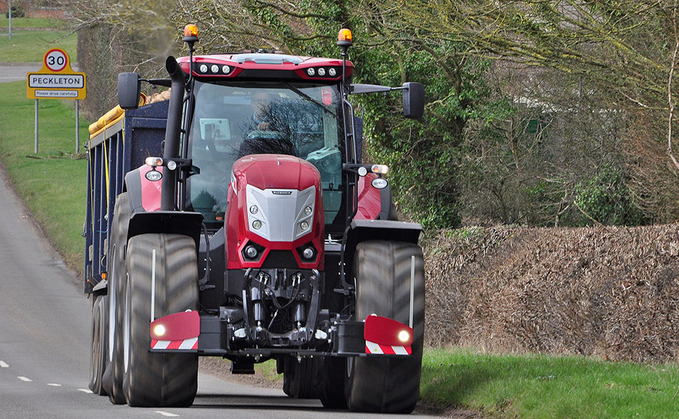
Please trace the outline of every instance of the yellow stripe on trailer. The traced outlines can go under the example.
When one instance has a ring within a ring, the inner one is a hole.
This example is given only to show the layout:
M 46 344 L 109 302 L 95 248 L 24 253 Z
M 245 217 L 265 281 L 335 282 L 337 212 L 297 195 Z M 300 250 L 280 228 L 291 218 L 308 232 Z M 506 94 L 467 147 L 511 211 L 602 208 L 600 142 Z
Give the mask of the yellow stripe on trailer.
M 110 110 L 101 117 L 95 122 L 89 126 L 90 139 L 95 137 L 108 127 L 115 124 L 119 121 L 124 117 L 125 111 L 120 106 L 116 106 Z M 139 106 L 145 105 L 147 99 L 145 94 L 141 94 L 139 102 Z

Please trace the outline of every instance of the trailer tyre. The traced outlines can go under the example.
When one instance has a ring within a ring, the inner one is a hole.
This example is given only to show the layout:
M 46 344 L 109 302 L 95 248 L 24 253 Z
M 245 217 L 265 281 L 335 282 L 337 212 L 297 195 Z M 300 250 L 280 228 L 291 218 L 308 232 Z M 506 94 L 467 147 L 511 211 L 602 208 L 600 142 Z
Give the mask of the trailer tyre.
M 144 407 L 183 407 L 192 405 L 197 390 L 198 355 L 193 353 L 161 354 L 150 352 L 150 333 L 152 277 L 155 276 L 155 318 L 188 310 L 197 310 L 198 300 L 198 278 L 196 249 L 194 240 L 188 236 L 173 234 L 144 234 L 130 238 L 127 251 L 127 268 L 128 276 L 125 294 L 125 310 L 123 331 L 125 372 L 123 382 L 123 389 L 127 403 L 131 406 Z
M 107 347 L 106 342 L 106 337 L 107 329 L 106 325 L 108 312 L 107 307 L 107 300 L 105 295 L 99 295 L 94 298 L 92 309 L 91 334 L 91 348 L 90 379 L 89 388 L 94 394 L 101 395 L 107 395 L 102 386 L 102 376 L 105 368 Z
M 356 411 L 392 413 L 409 413 L 414 409 L 419 396 L 424 327 L 424 268 L 422 252 L 419 246 L 413 243 L 381 241 L 366 241 L 358 244 L 354 261 L 354 270 L 356 281 L 356 307 L 355 320 L 360 321 L 372 314 L 391 318 L 405 324 L 409 323 L 410 311 L 411 273 L 414 267 L 413 285 L 414 289 L 413 320 L 414 337 L 411 356 L 400 358 L 347 358 L 346 398 L 349 409 Z

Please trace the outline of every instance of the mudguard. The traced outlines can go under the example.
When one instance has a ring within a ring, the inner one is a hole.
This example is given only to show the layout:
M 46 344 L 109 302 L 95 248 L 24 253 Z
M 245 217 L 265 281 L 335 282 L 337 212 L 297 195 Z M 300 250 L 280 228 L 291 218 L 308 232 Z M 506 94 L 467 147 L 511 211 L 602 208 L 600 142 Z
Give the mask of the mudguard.
M 390 187 L 386 181 L 383 183 L 387 184 L 379 189 L 373 186 L 372 181 L 377 179 L 377 175 L 370 173 L 359 178 L 358 187 L 358 208 L 354 219 L 363 220 L 396 220 L 393 208 L 392 196 Z
M 132 170 L 125 175 L 125 188 L 128 193 L 132 213 L 157 211 L 160 209 L 162 184 L 161 180 L 155 181 L 150 181 L 146 178 L 146 174 L 153 169 L 149 166 L 145 165 L 133 170 Z M 163 173 L 163 167 L 159 167 L 154 170 Z
M 387 220 L 372 220 L 354 219 L 351 224 L 347 235 L 345 249 L 345 262 L 349 267 L 353 266 L 353 260 L 355 251 L 358 243 L 369 240 L 381 240 L 407 242 L 417 244 L 419 239 L 420 234 L 423 230 L 421 225 L 417 223 Z M 348 271 L 350 273 L 351 267 Z

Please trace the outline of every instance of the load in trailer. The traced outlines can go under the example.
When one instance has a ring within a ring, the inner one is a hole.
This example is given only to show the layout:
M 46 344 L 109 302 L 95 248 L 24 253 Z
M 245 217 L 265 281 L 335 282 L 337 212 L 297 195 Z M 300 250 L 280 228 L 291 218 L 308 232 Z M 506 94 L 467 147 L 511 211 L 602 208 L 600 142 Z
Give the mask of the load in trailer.
M 346 58 L 352 35 L 347 29 L 340 31 L 341 60 L 261 53 L 194 56 L 194 45 L 198 40 L 196 26 L 186 25 L 184 41 L 189 45 L 189 57 L 166 59 L 169 79 L 142 80 L 136 73 L 119 74 L 119 106 L 90 128 L 88 183 L 88 213 L 86 227 L 85 292 L 93 296 L 91 376 L 90 389 L 117 404 L 136 406 L 190 406 L 196 396 L 198 356 L 215 356 L 230 359 L 233 374 L 254 374 L 254 364 L 273 359 L 284 378 L 283 391 L 293 398 L 319 398 L 327 408 L 348 408 L 355 411 L 409 413 L 414 409 L 419 393 L 424 326 L 424 280 L 422 251 L 418 244 L 421 225 L 396 221 L 385 166 L 361 163 L 361 123 L 347 97 L 353 94 L 402 90 L 405 118 L 421 118 L 424 104 L 424 86 L 409 82 L 398 88 L 350 83 L 354 65 Z M 142 81 L 171 88 L 169 100 L 146 105 L 139 89 Z

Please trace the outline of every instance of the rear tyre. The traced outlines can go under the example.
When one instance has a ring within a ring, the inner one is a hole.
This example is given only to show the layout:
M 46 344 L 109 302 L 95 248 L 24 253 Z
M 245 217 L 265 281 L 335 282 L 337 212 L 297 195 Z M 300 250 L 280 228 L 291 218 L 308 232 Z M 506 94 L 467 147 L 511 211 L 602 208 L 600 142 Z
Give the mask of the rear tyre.
M 346 395 L 348 408 L 354 411 L 392 413 L 409 413 L 414 409 L 419 396 L 424 327 L 424 268 L 422 252 L 418 245 L 410 243 L 382 241 L 369 241 L 358 244 L 354 260 L 354 268 L 357 291 L 355 320 L 360 321 L 373 314 L 394 319 L 405 324 L 409 324 L 410 310 L 411 269 L 414 261 L 414 294 L 413 317 L 414 339 L 412 346 L 412 355 L 404 358 L 348 358 L 347 363 Z
M 319 360 L 320 379 L 319 394 L 320 400 L 325 408 L 330 409 L 346 409 L 347 405 L 345 393 L 346 360 L 342 358 L 326 357 Z
M 101 295 L 94 297 L 92 309 L 91 336 L 91 348 L 90 379 L 89 388 L 94 394 L 103 395 L 107 395 L 102 386 L 102 376 L 105 368 L 107 347 L 106 342 L 106 336 L 107 330 L 106 323 L 107 317 L 106 296 Z
M 106 332 L 107 345 L 104 374 L 102 378 L 102 384 L 112 404 L 124 404 L 125 400 L 122 389 L 123 369 L 122 336 L 119 332 L 122 328 L 122 322 L 123 310 L 120 296 L 122 295 L 126 277 L 125 258 L 125 252 L 129 222 L 131 215 L 128 193 L 122 193 L 117 197 L 114 209 L 114 215 L 111 227 L 110 265 L 108 267 L 108 284 Z
M 318 398 L 316 388 L 314 384 L 314 358 L 303 358 L 299 361 L 293 357 L 287 357 L 283 359 L 284 365 L 284 378 L 283 389 L 284 393 L 290 397 L 298 399 L 309 399 Z
M 145 234 L 130 238 L 127 251 L 127 265 L 128 277 L 125 294 L 125 310 L 123 331 L 125 372 L 123 382 L 123 388 L 126 400 L 130 406 L 145 407 L 183 407 L 192 405 L 197 389 L 198 355 L 182 353 L 172 354 L 150 353 L 150 333 L 152 278 L 155 274 L 155 319 L 171 314 L 191 310 L 197 310 L 198 300 L 198 278 L 196 249 L 194 240 L 188 236 L 172 234 Z

